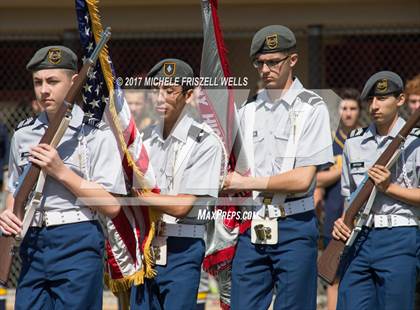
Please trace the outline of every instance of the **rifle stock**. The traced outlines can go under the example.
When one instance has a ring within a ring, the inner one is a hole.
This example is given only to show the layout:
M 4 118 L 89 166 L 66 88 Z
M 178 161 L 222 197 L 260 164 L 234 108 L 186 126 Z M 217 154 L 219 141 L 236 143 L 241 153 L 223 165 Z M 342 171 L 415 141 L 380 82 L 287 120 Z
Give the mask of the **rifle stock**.
M 67 93 L 63 103 L 55 114 L 54 119 L 50 120 L 47 129 L 39 143 L 43 143 L 50 144 L 62 122 L 67 114 L 71 114 L 75 100 L 86 81 L 89 70 L 94 66 L 101 50 L 110 37 L 110 28 L 108 27 L 102 34 L 102 36 L 91 56 L 84 64 Z M 24 218 L 25 206 L 29 196 L 33 189 L 36 183 L 40 173 L 40 169 L 37 165 L 31 164 L 29 171 L 14 195 L 13 213 L 21 220 Z M 0 235 L 0 284 L 6 286 L 10 271 L 12 262 L 14 245 L 16 240 L 10 236 Z
M 332 284 L 335 280 L 340 263 L 345 253 L 345 242 L 341 240 L 332 240 L 322 254 L 318 261 L 318 275 L 328 283 Z M 385 166 L 391 159 L 395 152 L 410 132 L 416 125 L 420 118 L 420 108 L 418 108 L 414 114 L 410 117 L 391 143 L 381 155 L 375 163 L 375 164 Z M 352 201 L 344 217 L 344 222 L 352 231 L 354 227 L 354 221 L 359 212 L 368 199 L 374 187 L 373 181 L 369 178 L 356 196 Z

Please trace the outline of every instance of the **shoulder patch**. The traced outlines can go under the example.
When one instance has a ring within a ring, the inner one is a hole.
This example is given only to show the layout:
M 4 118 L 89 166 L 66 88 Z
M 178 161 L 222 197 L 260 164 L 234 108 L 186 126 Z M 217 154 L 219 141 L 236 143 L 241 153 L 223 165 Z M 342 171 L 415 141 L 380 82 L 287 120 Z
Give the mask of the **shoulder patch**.
M 101 121 L 97 123 L 96 127 L 99 129 L 104 129 L 109 128 L 108 124 L 106 122 L 102 121 Z
M 302 92 L 297 96 L 297 97 L 304 102 L 305 102 L 311 105 L 315 105 L 319 103 L 323 102 L 323 98 L 321 97 L 317 94 L 313 92 L 306 90 Z
M 321 97 L 317 96 L 313 96 L 315 97 L 311 97 L 308 102 L 308 104 L 312 105 L 313 106 L 317 105 L 318 104 L 323 103 L 324 101 Z
M 194 125 L 192 125 L 188 133 L 188 136 L 198 142 L 202 142 L 206 137 L 210 135 L 211 134 L 207 132 L 202 128 L 198 127 Z
M 88 120 L 90 121 L 83 123 L 86 125 L 87 125 L 96 129 L 103 130 L 109 128 L 108 124 L 105 122 L 101 120 L 102 121 L 94 121 Z
M 36 118 L 35 117 L 31 117 L 29 118 L 24 120 L 19 123 L 15 129 L 15 131 L 19 130 L 20 129 L 31 125 L 35 123 Z
M 369 127 L 365 127 L 363 128 L 359 128 L 355 129 L 352 131 L 350 133 L 348 138 L 351 138 L 361 136 L 365 133 L 368 128 Z
M 409 135 L 416 136 L 416 137 L 420 137 L 420 128 L 416 127 L 418 128 L 413 128 L 411 131 Z

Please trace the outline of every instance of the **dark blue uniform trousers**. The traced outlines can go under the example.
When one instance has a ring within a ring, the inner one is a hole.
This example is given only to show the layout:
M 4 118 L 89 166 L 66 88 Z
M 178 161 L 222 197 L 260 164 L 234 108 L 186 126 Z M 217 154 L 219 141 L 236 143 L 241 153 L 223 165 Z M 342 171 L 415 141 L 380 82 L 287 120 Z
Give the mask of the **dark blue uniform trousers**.
M 371 310 L 380 309 L 410 310 L 414 308 L 414 296 L 416 281 L 416 269 L 418 262 L 417 252 L 420 246 L 420 230 L 416 227 L 395 227 L 391 229 L 386 228 L 370 229 L 364 228 L 348 256 L 348 260 L 344 268 L 339 287 L 339 293 L 337 310 L 351 310 L 355 309 L 362 310 L 367 309 Z
M 147 310 L 151 309 L 180 310 L 194 310 L 197 305 L 197 296 L 200 279 L 201 265 L 204 258 L 205 246 L 203 239 L 195 238 L 167 237 L 167 266 L 156 266 L 157 276 L 152 279 L 146 279 L 143 285 L 132 287 L 131 292 L 130 303 L 131 309 L 136 309 Z
M 289 216 L 284 219 L 278 219 L 278 245 L 255 245 L 251 243 L 251 232 L 249 228 L 243 235 L 240 235 L 232 267 L 232 289 L 231 310 L 260 309 L 268 309 L 273 297 L 273 288 L 276 295 L 273 309 L 292 309 L 301 310 L 316 309 L 317 279 L 317 269 L 316 265 L 318 232 L 317 221 L 314 211 Z
M 103 256 L 104 240 L 101 228 L 98 222 L 94 221 L 38 228 L 33 227 L 29 229 L 20 247 L 20 254 L 22 261 L 22 268 L 16 293 L 15 309 L 19 310 L 36 309 L 46 310 L 51 309 L 102 309 L 103 275 Z

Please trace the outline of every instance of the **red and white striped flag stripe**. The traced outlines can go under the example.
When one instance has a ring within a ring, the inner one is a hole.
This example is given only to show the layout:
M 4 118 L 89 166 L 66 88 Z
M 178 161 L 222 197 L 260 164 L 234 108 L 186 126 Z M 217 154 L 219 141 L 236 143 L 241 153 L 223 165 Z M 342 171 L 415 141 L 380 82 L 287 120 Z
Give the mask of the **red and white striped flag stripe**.
M 137 285 L 143 283 L 145 277 L 154 277 L 150 248 L 150 244 L 154 234 L 154 223 L 160 215 L 145 206 L 123 206 L 119 215 L 111 220 L 106 218 L 107 237 L 106 244 L 107 260 L 105 281 L 114 293 L 122 292 L 128 290 L 132 284 Z M 94 71 L 95 79 L 91 80 L 96 83 L 95 93 L 91 91 L 84 95 L 83 99 L 98 102 L 105 102 L 106 120 L 117 139 L 120 150 L 123 155 L 123 167 L 125 172 L 127 187 L 131 189 L 136 193 L 140 193 L 145 190 L 151 190 L 158 192 L 154 176 L 147 153 L 122 91 L 115 81 L 115 75 L 111 59 L 106 46 L 101 52 L 98 64 Z M 95 47 L 103 30 L 98 12 L 98 0 L 76 0 L 76 9 L 82 45 L 87 55 Z M 103 94 L 103 98 L 94 98 L 95 95 Z M 90 117 L 92 121 L 93 113 L 89 112 Z M 102 115 L 103 111 L 99 111 L 98 115 Z M 84 103 L 89 107 L 89 102 Z

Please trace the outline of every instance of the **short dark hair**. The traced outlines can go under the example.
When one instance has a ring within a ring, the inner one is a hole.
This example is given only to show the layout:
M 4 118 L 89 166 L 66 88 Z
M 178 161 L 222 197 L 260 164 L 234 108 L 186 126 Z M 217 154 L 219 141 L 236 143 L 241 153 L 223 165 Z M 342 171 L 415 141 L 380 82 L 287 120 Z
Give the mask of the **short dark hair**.
M 77 74 L 78 72 L 71 69 L 63 69 L 70 78 L 74 76 L 73 75 Z
M 289 49 L 285 51 L 283 52 L 288 55 L 295 54 L 299 54 L 297 47 L 298 46 L 294 46 Z
M 184 94 L 188 92 L 190 90 L 192 90 L 196 87 L 189 85 L 179 85 L 182 87 L 182 91 Z
M 360 110 L 361 110 L 362 106 L 361 104 L 360 93 L 357 89 L 351 88 L 344 88 L 339 91 L 339 95 L 342 101 L 343 100 L 352 100 L 356 101 Z

